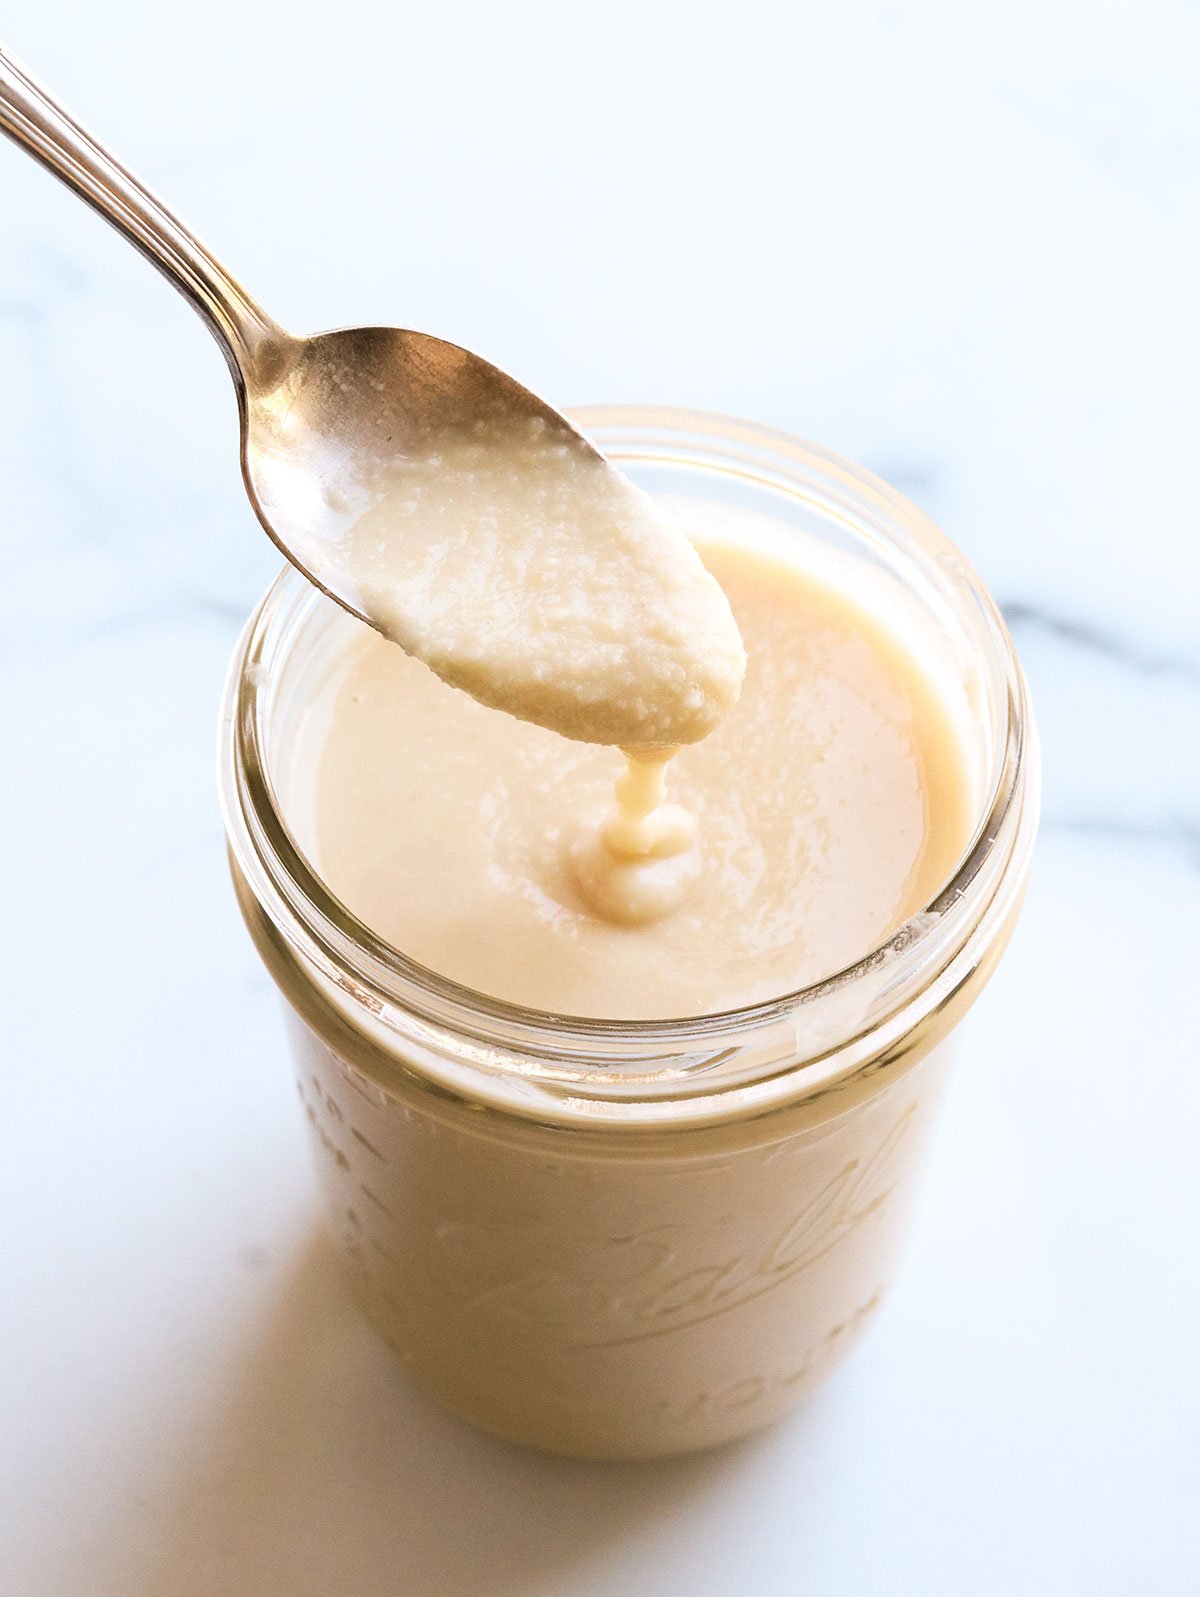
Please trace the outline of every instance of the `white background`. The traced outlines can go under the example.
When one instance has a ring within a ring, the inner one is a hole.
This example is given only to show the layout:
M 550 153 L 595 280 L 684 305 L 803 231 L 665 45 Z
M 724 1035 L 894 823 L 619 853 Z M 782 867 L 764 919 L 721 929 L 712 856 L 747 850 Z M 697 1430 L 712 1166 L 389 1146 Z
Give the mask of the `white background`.
M 728 411 L 807 435 L 891 477 L 955 536 L 1009 610 L 1040 710 L 1047 764 L 1045 829 L 1023 926 L 977 1017 L 933 1161 L 908 1274 L 857 1355 L 795 1419 L 735 1450 L 681 1463 L 619 1469 L 549 1461 L 477 1435 L 417 1394 L 345 1303 L 317 1219 L 272 993 L 238 921 L 225 876 L 212 767 L 218 689 L 238 627 L 277 563 L 240 494 L 229 378 L 201 324 L 132 251 L 21 154 L 0 147 L 0 607 L 3 1062 L 0 1083 L 0 1587 L 6 1597 L 777 1597 L 787 1594 L 1186 1594 L 1200 1586 L 1196 1248 L 1200 911 L 1200 554 L 1195 481 L 1200 436 L 1200 12 L 1185 0 L 690 4 L 521 0 L 396 6 L 12 1 L 5 41 L 173 202 L 286 326 L 396 321 L 467 343 L 558 402 L 661 401 Z

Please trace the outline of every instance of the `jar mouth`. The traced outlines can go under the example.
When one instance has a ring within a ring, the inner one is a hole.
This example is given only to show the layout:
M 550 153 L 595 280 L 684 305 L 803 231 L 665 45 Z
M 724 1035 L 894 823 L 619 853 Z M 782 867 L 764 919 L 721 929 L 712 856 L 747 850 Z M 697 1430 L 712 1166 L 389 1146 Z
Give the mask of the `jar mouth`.
M 1019 896 L 1037 823 L 1038 757 L 1027 687 L 1005 622 L 979 577 L 944 534 L 920 511 L 874 475 L 830 452 L 779 431 L 705 412 L 659 407 L 602 406 L 572 410 L 570 417 L 618 463 L 683 465 L 777 489 L 851 525 L 856 535 L 890 546 L 892 557 L 915 563 L 967 628 L 991 687 L 996 724 L 978 824 L 952 876 L 932 900 L 865 956 L 819 981 L 755 1004 L 684 1017 L 632 1021 L 570 1015 L 513 1004 L 455 983 L 383 941 L 334 897 L 303 854 L 285 821 L 271 780 L 266 739 L 270 686 L 313 605 L 329 603 L 296 572 L 285 567 L 252 615 L 234 651 L 221 714 L 220 788 L 233 861 L 294 957 L 314 968 L 372 1032 L 391 1027 L 410 1046 L 450 1047 L 470 1066 L 604 1095 L 605 1089 L 646 1090 L 690 1078 L 701 1092 L 718 1087 L 714 1077 L 736 1052 L 740 1068 L 726 1072 L 729 1087 L 856 1056 L 862 1064 L 909 1029 L 896 1018 L 919 1021 L 912 1004 L 933 1014 L 979 965 Z

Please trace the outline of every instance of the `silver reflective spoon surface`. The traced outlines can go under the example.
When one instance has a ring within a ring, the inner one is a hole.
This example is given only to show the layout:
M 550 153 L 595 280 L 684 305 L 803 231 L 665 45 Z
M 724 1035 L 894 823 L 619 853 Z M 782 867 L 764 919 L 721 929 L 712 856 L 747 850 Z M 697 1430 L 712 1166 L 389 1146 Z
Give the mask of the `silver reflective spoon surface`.
M 302 338 L 290 335 L 268 316 L 184 224 L 0 46 L 0 128 L 103 216 L 160 269 L 198 311 L 220 344 L 233 375 L 240 411 L 242 471 L 248 495 L 262 525 L 287 558 L 331 597 L 374 626 L 338 556 L 338 538 L 368 496 L 365 486 L 380 460 L 427 448 L 430 440 L 491 426 L 501 430 L 535 427 L 596 462 L 603 458 L 563 416 L 496 367 L 456 345 L 425 334 L 388 327 L 355 327 Z

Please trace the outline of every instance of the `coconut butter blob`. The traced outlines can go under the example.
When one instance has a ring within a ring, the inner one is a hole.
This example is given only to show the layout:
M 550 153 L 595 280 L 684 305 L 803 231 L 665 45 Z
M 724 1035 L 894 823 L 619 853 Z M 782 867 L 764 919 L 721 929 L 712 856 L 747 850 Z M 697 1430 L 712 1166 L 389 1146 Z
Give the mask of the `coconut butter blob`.
M 551 432 L 537 419 L 512 429 L 484 422 L 472 434 L 433 438 L 423 453 L 378 462 L 357 495 L 369 507 L 350 522 L 336 546 L 340 581 L 355 588 L 361 609 L 379 630 L 449 683 L 485 704 L 574 740 L 635 750 L 687 745 L 705 737 L 737 701 L 746 658 L 728 602 L 683 531 L 647 495 L 578 440 Z
M 284 785 L 285 806 L 298 840 L 329 887 L 351 912 L 406 956 L 469 988 L 519 1005 L 576 1016 L 638 1021 L 691 1016 L 765 1001 L 823 978 L 863 957 L 930 901 L 950 876 L 969 839 L 974 807 L 960 732 L 922 663 L 857 594 L 856 559 L 837 571 L 762 546 L 756 518 L 688 499 L 658 506 L 685 530 L 730 603 L 748 658 L 740 697 L 714 730 L 671 760 L 672 804 L 663 799 L 664 760 L 646 753 L 626 766 L 619 750 L 565 740 L 544 728 L 485 708 L 349 617 L 338 617 L 334 655 L 315 686 Z

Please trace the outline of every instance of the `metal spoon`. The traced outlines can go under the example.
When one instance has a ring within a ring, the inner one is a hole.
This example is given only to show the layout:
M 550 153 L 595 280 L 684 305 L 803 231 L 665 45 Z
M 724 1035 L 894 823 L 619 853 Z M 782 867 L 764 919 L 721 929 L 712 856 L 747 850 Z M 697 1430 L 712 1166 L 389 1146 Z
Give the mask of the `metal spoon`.
M 158 268 L 199 312 L 222 348 L 233 376 L 240 412 L 242 472 L 248 496 L 264 528 L 286 557 L 319 587 L 353 613 L 372 623 L 337 555 L 337 540 L 362 507 L 371 470 L 381 457 L 399 456 L 437 436 L 486 426 L 544 426 L 547 435 L 598 461 L 602 458 L 565 418 L 495 366 L 457 346 L 424 334 L 388 327 L 357 327 L 297 339 L 273 321 L 173 213 L 87 131 L 0 45 L 0 128 L 110 222 Z

